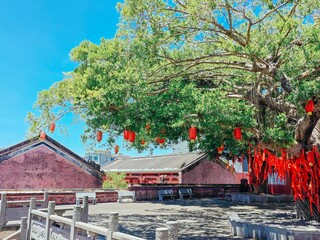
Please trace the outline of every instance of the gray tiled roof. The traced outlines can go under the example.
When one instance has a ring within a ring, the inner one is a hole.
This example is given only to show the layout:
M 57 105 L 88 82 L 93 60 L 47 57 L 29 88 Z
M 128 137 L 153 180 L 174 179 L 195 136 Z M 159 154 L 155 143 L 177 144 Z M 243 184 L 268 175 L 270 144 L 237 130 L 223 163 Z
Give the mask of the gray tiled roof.
M 204 153 L 196 152 L 191 152 L 193 153 L 181 154 L 169 155 L 151 156 L 143 157 L 123 158 L 119 158 L 115 161 L 109 164 L 101 169 L 107 172 L 132 172 L 130 173 L 137 172 L 178 172 L 191 164 L 198 161 L 206 155 Z

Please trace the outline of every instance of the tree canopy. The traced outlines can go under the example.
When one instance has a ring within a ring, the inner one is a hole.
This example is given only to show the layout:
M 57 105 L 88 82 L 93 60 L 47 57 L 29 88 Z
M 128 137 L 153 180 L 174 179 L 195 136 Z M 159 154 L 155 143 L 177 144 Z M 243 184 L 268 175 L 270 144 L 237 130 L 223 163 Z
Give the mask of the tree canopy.
M 234 152 L 241 151 L 247 143 L 262 144 L 273 150 L 292 146 L 296 140 L 301 146 L 319 143 L 320 137 L 317 131 L 314 135 L 313 142 L 309 142 L 314 129 L 320 129 L 319 123 L 320 113 L 319 105 L 320 87 L 320 25 L 317 15 L 320 8 L 320 2 L 316 0 L 264 0 L 260 1 L 224 0 L 168 0 L 125 0 L 117 6 L 121 16 L 117 33 L 113 39 L 102 39 L 99 45 L 85 40 L 71 51 L 71 59 L 79 65 L 62 80 L 54 84 L 50 89 L 40 92 L 34 107 L 40 112 L 38 117 L 29 112 L 30 133 L 37 133 L 70 112 L 79 117 L 87 126 L 83 136 L 83 140 L 94 139 L 95 133 L 98 129 L 109 133 L 108 143 L 112 146 L 116 137 L 122 135 L 125 128 L 137 132 L 137 139 L 132 146 L 140 150 L 150 147 L 141 145 L 140 139 L 154 144 L 154 137 L 165 137 L 167 143 L 174 143 L 188 139 L 188 128 L 194 124 L 198 130 L 198 143 L 189 147 L 211 152 L 224 143 Z M 307 116 L 304 107 L 307 99 L 313 99 L 316 107 L 312 116 Z M 243 141 L 233 140 L 233 127 L 242 127 Z M 151 132 L 146 129 L 147 122 L 150 126 Z

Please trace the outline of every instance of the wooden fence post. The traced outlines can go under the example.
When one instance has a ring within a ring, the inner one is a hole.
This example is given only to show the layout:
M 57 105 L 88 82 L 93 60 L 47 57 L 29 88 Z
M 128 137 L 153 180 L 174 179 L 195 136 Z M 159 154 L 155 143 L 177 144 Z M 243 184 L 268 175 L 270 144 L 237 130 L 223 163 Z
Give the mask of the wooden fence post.
M 88 196 L 84 196 L 83 199 L 83 205 L 82 203 L 83 209 L 82 214 L 81 221 L 87 223 L 88 221 L 88 209 L 89 211 L 88 202 Z
M 50 239 L 50 227 L 51 223 L 50 219 L 50 215 L 53 215 L 55 210 L 55 203 L 54 201 L 50 201 L 48 205 L 47 215 L 46 219 L 45 232 L 46 236 L 45 234 L 45 239 L 48 240 Z
M 109 230 L 112 231 L 118 231 L 119 227 L 119 213 L 115 212 L 110 212 L 109 223 Z
M 6 211 L 7 203 L 6 194 L 4 193 L 1 194 L 0 211 L 0 231 L 3 228 L 6 223 Z
M 76 221 L 80 221 L 81 219 L 81 206 L 74 206 L 73 209 L 73 213 L 72 222 L 70 228 L 70 240 L 75 240 L 76 231 L 75 230 L 75 225 Z
M 168 229 L 166 228 L 156 228 L 156 235 L 155 239 L 158 240 L 168 240 Z
M 49 194 L 47 190 L 45 190 L 44 193 L 44 197 L 43 202 L 44 200 L 43 204 L 43 208 L 47 208 L 48 206 L 49 198 Z
M 171 240 L 178 240 L 178 222 L 174 221 L 169 221 L 167 222 L 166 223 L 166 227 L 168 230 L 168 239 Z
M 30 203 L 28 215 L 27 231 L 27 239 L 30 239 L 31 231 L 32 215 L 31 211 L 36 208 L 36 198 L 31 198 L 30 201 Z
M 27 219 L 29 218 L 25 217 L 21 217 L 20 230 L 20 240 L 27 240 Z

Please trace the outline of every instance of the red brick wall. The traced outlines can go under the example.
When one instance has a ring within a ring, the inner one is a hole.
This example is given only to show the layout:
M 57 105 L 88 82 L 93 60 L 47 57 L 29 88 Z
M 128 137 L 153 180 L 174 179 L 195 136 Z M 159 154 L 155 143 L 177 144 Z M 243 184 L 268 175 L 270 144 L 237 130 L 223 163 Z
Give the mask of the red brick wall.
M 57 205 L 62 204 L 75 204 L 76 202 L 76 200 L 75 193 L 70 193 L 58 192 L 56 193 L 49 193 L 49 201 L 55 201 Z M 111 192 L 96 192 L 96 201 L 97 203 L 110 202 L 116 202 L 118 198 L 118 194 L 115 190 L 114 192 L 110 191 Z M 89 203 L 91 203 L 91 199 L 89 199 Z
M 135 191 L 137 200 L 145 200 L 158 199 L 158 190 L 167 189 L 172 189 L 173 191 L 174 198 L 179 198 L 179 189 L 182 188 L 187 188 L 192 189 L 193 197 L 197 198 L 208 197 L 217 197 L 219 192 L 223 189 L 225 191 L 227 190 L 231 192 L 239 192 L 240 188 L 240 184 L 231 184 L 201 185 L 167 185 L 163 184 L 165 185 L 159 185 L 155 186 L 153 185 L 131 186 L 130 185 L 129 190 L 134 191 Z
M 203 161 L 193 168 L 182 174 L 182 184 L 238 184 L 240 183 L 235 174 L 229 173 L 231 172 L 216 163 L 212 161 Z
M 76 202 L 76 195 L 74 191 L 64 192 L 65 191 L 61 191 L 57 192 L 49 192 L 49 201 L 55 201 L 56 205 L 65 204 L 75 204 Z M 38 200 L 43 200 L 44 196 L 44 194 L 39 192 L 8 192 L 6 197 L 7 201 L 11 201 L 28 200 L 31 198 L 35 198 Z M 97 203 L 110 202 L 116 202 L 118 198 L 118 193 L 115 191 L 102 191 L 100 192 L 96 192 L 96 195 Z M 85 188 L 82 192 L 86 192 Z M 15 207 L 13 206 L 8 206 L 11 207 Z
M 0 163 L 0 189 L 33 189 L 76 188 L 100 188 L 102 185 L 102 181 L 85 170 L 56 153 L 52 150 L 44 146 L 40 146 L 35 148 L 34 148 L 29 151 L 6 160 Z

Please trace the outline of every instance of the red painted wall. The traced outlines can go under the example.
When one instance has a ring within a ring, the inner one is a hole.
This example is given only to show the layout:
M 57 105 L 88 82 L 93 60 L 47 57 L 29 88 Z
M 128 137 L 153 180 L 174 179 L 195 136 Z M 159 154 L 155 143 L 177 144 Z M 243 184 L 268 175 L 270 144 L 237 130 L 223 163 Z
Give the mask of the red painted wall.
M 182 174 L 182 184 L 238 184 L 240 183 L 235 174 L 229 173 L 231 172 L 216 163 L 212 161 L 202 161 L 196 166 L 192 169 L 188 170 Z
M 49 201 L 55 201 L 56 205 L 65 204 L 75 204 L 76 202 L 76 193 L 72 191 L 60 191 L 56 192 L 49 192 Z M 44 195 L 43 193 L 35 192 L 25 192 L 21 191 L 23 192 L 7 192 L 7 194 L 6 198 L 8 202 L 11 201 L 30 200 L 30 198 L 35 198 L 38 200 L 42 200 L 44 199 Z M 118 198 L 118 193 L 119 192 L 110 190 L 108 191 L 100 191 L 96 192 L 96 202 L 98 203 L 111 202 L 116 202 Z M 9 207 L 14 207 L 21 206 L 21 204 L 8 204 Z M 86 192 L 86 189 L 83 189 L 78 192 Z M 0 194 L 0 198 L 1 200 L 1 196 Z
M 99 179 L 63 157 L 52 150 L 44 146 L 40 146 L 35 148 L 34 148 L 29 151 L 6 160 L 0 163 L 0 189 L 37 189 L 70 188 L 100 188 L 102 185 L 102 180 Z
M 169 189 L 173 190 L 173 195 L 175 199 L 179 198 L 179 194 L 178 190 L 182 188 L 187 188 L 192 189 L 193 197 L 197 198 L 212 197 L 218 197 L 222 189 L 223 192 L 227 191 L 232 192 L 239 192 L 240 188 L 240 184 L 230 184 L 202 185 L 178 185 L 174 184 L 176 185 L 160 185 L 156 186 L 152 185 L 137 186 L 133 186 L 129 187 L 129 190 L 134 191 L 135 191 L 136 195 L 136 199 L 139 201 L 144 200 L 151 200 L 158 199 L 158 190 Z
M 179 174 L 177 173 L 126 173 L 126 177 L 125 179 L 128 184 L 159 184 L 163 183 L 168 184 L 179 184 Z
M 274 175 L 269 175 L 268 178 L 268 193 L 271 194 L 293 194 L 293 190 L 291 186 L 291 178 L 289 174 L 287 172 L 285 179 L 283 180 L 279 179 Z M 276 177 L 276 181 L 274 178 Z

